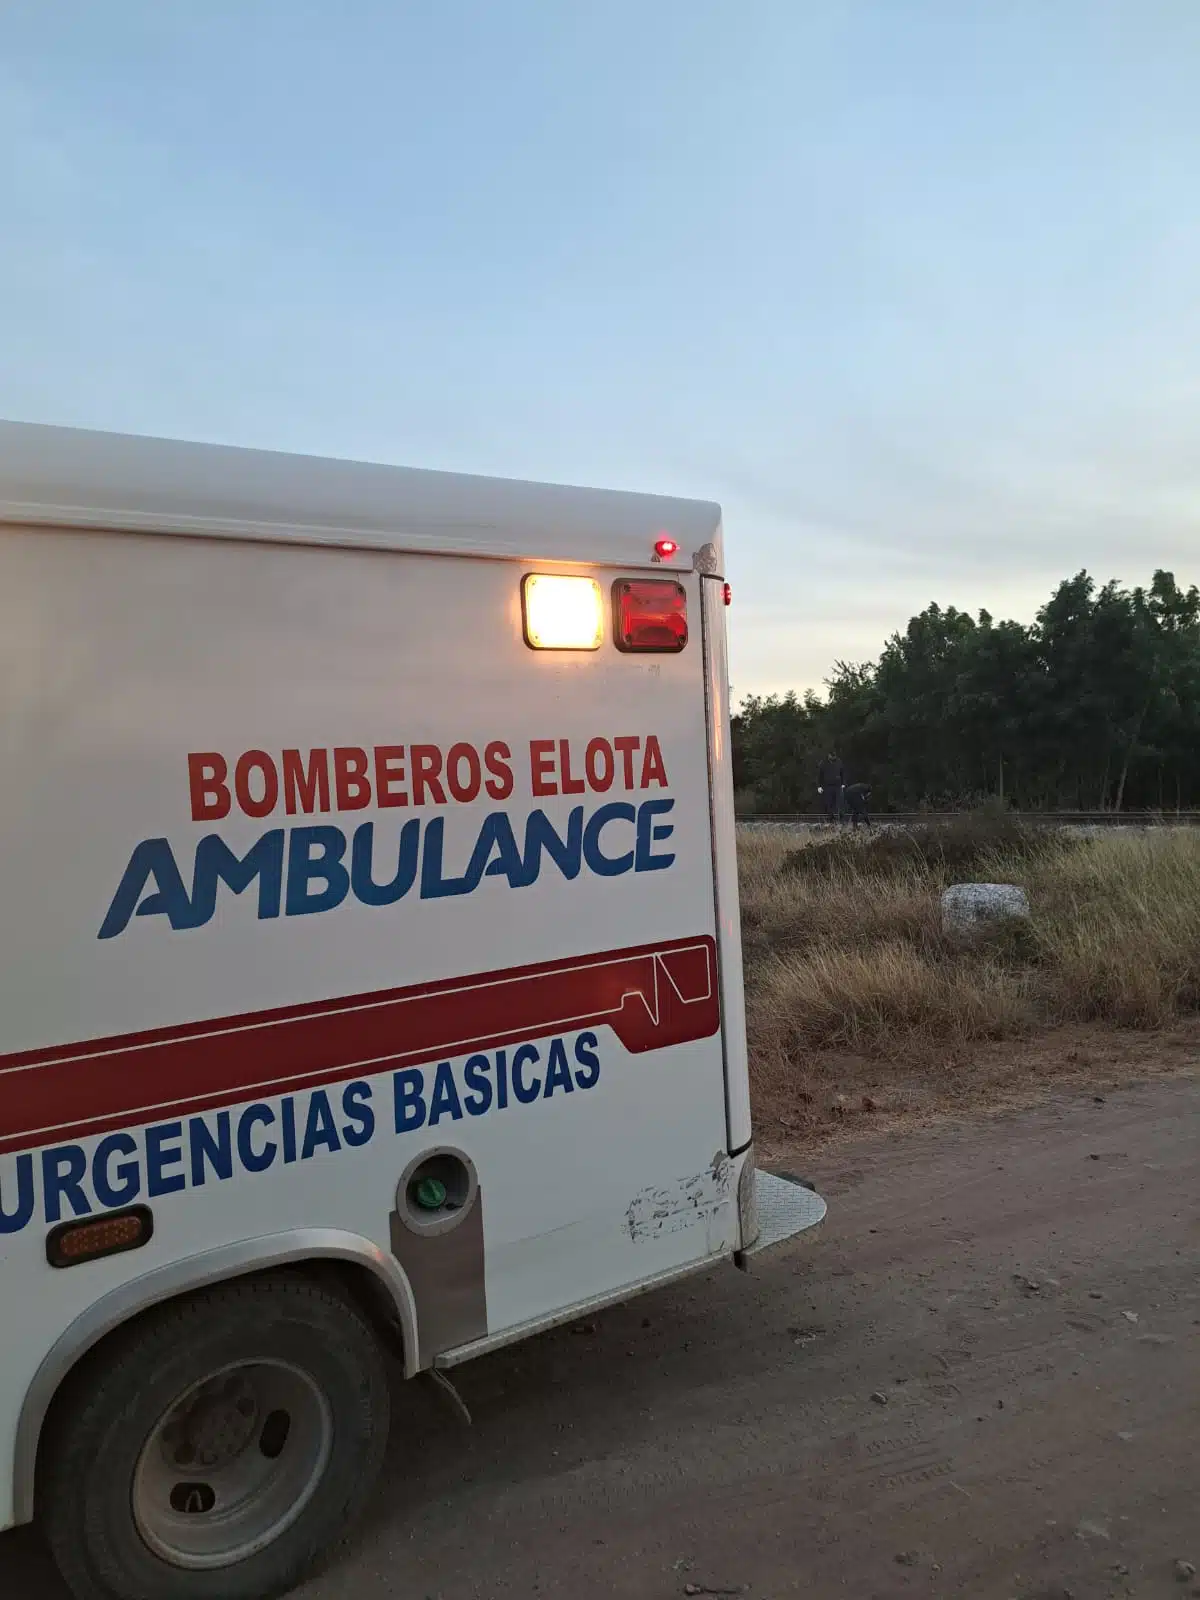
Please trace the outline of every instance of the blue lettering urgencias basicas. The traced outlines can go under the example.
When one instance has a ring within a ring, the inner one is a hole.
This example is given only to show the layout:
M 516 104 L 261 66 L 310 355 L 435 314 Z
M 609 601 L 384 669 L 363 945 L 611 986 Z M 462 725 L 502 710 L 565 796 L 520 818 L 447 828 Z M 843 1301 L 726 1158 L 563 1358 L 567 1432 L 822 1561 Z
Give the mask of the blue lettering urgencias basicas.
M 237 896 L 256 886 L 258 919 L 315 914 L 335 909 L 350 896 L 368 907 L 390 906 L 414 891 L 422 901 L 472 894 L 485 878 L 501 878 L 513 889 L 536 883 L 547 859 L 569 881 L 585 870 L 598 877 L 664 870 L 674 863 L 675 855 L 659 848 L 674 832 L 674 824 L 662 820 L 675 806 L 672 798 L 656 798 L 639 803 L 611 801 L 588 813 L 583 805 L 571 809 L 562 834 L 541 809 L 526 816 L 522 845 L 518 844 L 508 812 L 495 811 L 484 818 L 463 869 L 457 876 L 446 864 L 445 818 L 409 819 L 384 844 L 373 822 L 364 822 L 350 835 L 330 824 L 271 829 L 239 856 L 218 834 L 208 834 L 196 844 L 189 892 L 170 842 L 164 838 L 144 840 L 135 848 L 99 930 L 101 940 L 123 933 L 133 917 L 164 916 L 173 930 L 201 927 L 213 918 L 221 885 Z M 376 876 L 386 853 L 383 878 Z
M 596 1032 L 586 1031 L 541 1045 L 527 1043 L 391 1074 L 392 1113 L 377 1115 L 375 1096 L 390 1080 L 356 1081 L 280 1098 L 106 1134 L 93 1143 L 69 1143 L 0 1159 L 0 1237 L 23 1232 L 39 1212 L 46 1226 L 226 1181 L 242 1173 L 257 1174 L 368 1145 L 380 1133 L 405 1134 L 571 1095 L 593 1088 L 600 1079 L 601 1063 Z

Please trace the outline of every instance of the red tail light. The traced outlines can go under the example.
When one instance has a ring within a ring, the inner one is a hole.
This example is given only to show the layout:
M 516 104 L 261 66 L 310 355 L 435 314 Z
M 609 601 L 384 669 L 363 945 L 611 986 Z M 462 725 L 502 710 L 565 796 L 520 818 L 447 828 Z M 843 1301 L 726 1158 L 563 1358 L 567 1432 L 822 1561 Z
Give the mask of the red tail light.
M 613 589 L 614 615 L 614 637 L 618 649 L 627 652 L 654 653 L 678 653 L 685 648 L 688 639 L 686 592 L 681 584 L 668 580 L 639 580 L 623 579 L 616 582 Z

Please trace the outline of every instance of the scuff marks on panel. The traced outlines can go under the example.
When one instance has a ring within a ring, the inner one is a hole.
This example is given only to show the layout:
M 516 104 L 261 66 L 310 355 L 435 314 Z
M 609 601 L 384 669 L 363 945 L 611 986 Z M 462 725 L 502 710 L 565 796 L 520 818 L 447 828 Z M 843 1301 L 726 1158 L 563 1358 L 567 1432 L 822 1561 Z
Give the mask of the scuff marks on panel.
M 693 1176 L 644 1189 L 635 1196 L 625 1214 L 631 1239 L 635 1241 L 657 1238 L 708 1222 L 731 1200 L 733 1164 L 724 1152 L 718 1152 L 709 1166 Z

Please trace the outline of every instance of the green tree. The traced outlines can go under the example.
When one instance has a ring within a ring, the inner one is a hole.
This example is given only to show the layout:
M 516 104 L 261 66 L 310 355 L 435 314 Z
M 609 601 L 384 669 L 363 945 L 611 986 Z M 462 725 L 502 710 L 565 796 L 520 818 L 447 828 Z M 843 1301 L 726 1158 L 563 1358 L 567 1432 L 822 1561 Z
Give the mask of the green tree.
M 851 778 L 871 781 L 877 808 L 900 809 L 969 805 L 991 795 L 1024 808 L 1116 809 L 1200 805 L 1200 591 L 1180 588 L 1172 573 L 1159 570 L 1147 589 L 1097 583 L 1085 570 L 1059 584 L 1030 626 L 931 604 L 887 641 L 877 663 L 835 663 L 822 694 L 749 697 L 734 720 L 735 780 L 762 811 L 810 810 L 815 804 L 816 767 L 822 754 L 832 749 L 844 758 Z

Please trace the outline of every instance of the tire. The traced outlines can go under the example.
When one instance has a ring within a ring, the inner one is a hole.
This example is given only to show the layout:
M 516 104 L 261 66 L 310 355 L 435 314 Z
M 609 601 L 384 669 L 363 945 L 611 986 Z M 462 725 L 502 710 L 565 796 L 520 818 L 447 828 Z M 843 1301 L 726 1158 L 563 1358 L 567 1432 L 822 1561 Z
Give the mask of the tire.
M 265 1600 L 293 1588 L 363 1507 L 382 1465 L 389 1422 L 388 1371 L 378 1339 L 355 1307 L 331 1288 L 299 1276 L 238 1280 L 151 1311 L 88 1358 L 56 1403 L 39 1483 L 39 1517 L 58 1567 L 77 1600 Z

